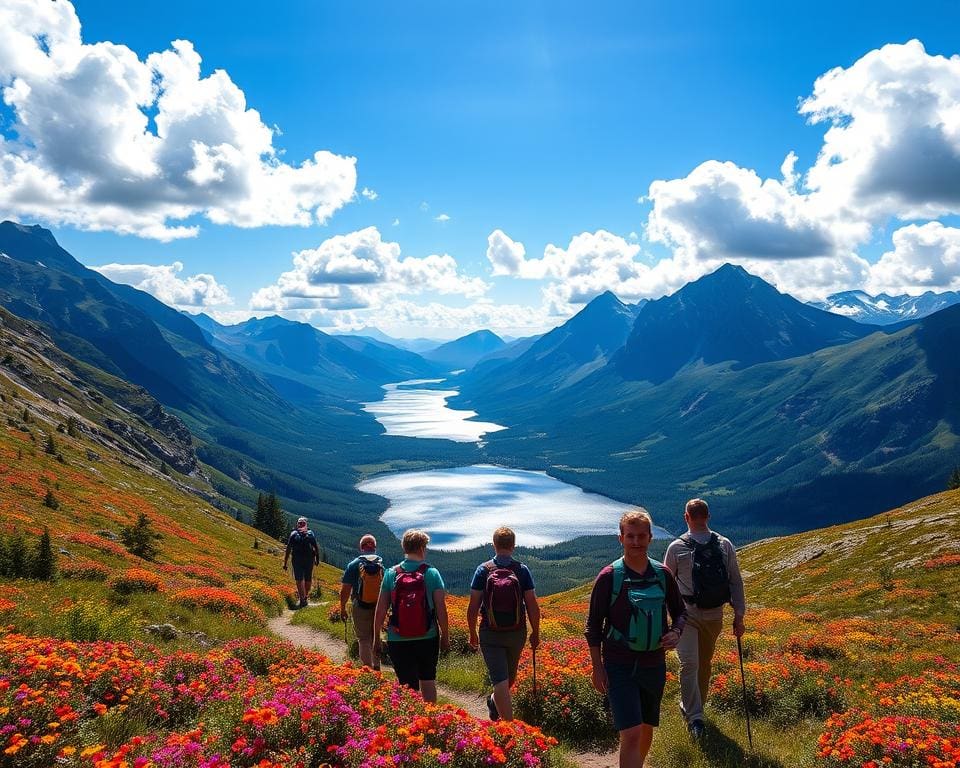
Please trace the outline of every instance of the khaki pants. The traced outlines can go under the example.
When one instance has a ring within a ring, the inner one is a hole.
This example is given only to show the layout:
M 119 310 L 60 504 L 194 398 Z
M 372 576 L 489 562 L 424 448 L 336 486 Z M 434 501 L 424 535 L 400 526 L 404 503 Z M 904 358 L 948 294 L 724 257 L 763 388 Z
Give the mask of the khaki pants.
M 356 635 L 358 640 L 360 661 L 367 666 L 374 667 L 373 652 L 373 644 L 374 640 L 373 631 L 374 615 L 375 611 L 374 607 L 366 608 L 354 604 L 352 616 Z M 375 665 L 379 668 L 379 659 Z
M 677 652 L 680 664 L 681 710 L 688 724 L 703 719 L 703 708 L 708 695 L 712 666 L 712 660 L 717 640 L 722 628 L 723 619 L 702 619 L 692 611 L 688 613 L 687 621 L 677 647 Z

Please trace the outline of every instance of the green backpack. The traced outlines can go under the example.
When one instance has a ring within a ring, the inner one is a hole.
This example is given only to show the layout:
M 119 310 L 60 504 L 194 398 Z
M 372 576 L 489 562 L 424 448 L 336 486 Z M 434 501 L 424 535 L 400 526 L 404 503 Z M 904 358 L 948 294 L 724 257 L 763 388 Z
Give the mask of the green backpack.
M 615 641 L 625 643 L 631 651 L 646 652 L 660 648 L 660 639 L 667 630 L 666 583 L 664 567 L 661 563 L 651 559 L 650 564 L 655 574 L 653 578 L 627 578 L 623 557 L 612 563 L 613 575 L 613 586 L 609 605 L 614 604 L 624 590 L 631 609 L 629 624 L 625 633 L 612 625 L 608 625 L 607 637 Z

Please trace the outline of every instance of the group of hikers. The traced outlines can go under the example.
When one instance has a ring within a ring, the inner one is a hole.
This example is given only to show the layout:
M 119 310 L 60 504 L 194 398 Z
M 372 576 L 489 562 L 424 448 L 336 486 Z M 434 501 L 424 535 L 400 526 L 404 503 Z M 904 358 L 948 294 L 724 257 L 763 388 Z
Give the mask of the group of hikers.
M 705 735 L 704 708 L 710 681 L 712 660 L 727 604 L 733 607 L 732 633 L 739 639 L 744 631 L 745 597 L 735 549 L 728 539 L 709 529 L 709 505 L 701 499 L 691 499 L 684 509 L 687 532 L 669 544 L 662 564 L 647 555 L 654 535 L 650 513 L 639 507 L 625 512 L 619 522 L 619 539 L 624 555 L 600 571 L 593 584 L 585 633 L 591 657 L 593 687 L 606 696 L 619 739 L 620 768 L 642 768 L 660 718 L 661 702 L 666 680 L 666 652 L 676 650 L 680 668 L 680 710 L 692 738 L 699 740 Z M 420 693 L 429 703 L 437 700 L 436 674 L 439 656 L 450 648 L 445 582 L 437 569 L 425 562 L 429 536 L 421 530 L 407 530 L 402 537 L 403 561 L 386 569 L 372 534 L 360 538 L 359 555 L 346 566 L 341 579 L 340 614 L 345 621 L 349 602 L 362 664 L 378 670 L 382 653 L 381 632 L 386 624 L 387 651 L 399 682 Z M 470 646 L 481 653 L 493 688 L 486 702 L 491 720 L 513 720 L 511 689 L 515 682 L 521 654 L 528 641 L 535 655 L 540 643 L 540 608 L 531 571 L 513 557 L 517 540 L 512 530 L 501 526 L 492 534 L 494 557 L 478 566 L 471 582 L 467 619 Z M 319 550 L 305 518 L 300 518 L 288 541 L 284 569 L 291 553 L 301 606 L 307 605 L 313 563 L 319 563 Z

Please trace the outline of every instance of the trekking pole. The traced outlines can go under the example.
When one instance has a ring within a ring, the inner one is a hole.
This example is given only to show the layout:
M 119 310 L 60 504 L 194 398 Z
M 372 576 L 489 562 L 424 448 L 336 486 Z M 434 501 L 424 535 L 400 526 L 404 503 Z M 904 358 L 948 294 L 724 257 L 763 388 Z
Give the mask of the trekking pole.
M 741 674 L 742 688 L 747 730 L 748 740 L 751 752 L 753 750 L 751 726 L 745 679 L 743 660 L 743 654 L 741 638 L 737 636 L 737 642 L 739 661 Z
M 537 719 L 537 724 L 539 724 L 541 720 L 540 705 L 538 693 L 537 678 L 537 649 L 533 647 L 532 652 L 533 676 L 533 684 L 532 684 L 534 700 L 534 712 Z

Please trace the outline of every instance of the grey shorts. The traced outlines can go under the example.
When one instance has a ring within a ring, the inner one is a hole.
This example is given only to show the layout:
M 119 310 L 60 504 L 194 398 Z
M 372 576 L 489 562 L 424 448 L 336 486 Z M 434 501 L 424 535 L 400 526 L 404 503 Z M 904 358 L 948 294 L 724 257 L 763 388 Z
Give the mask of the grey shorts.
M 493 685 L 506 681 L 512 685 L 516 678 L 518 665 L 527 637 L 527 628 L 525 626 L 516 630 L 502 631 L 496 631 L 488 629 L 480 629 L 479 634 L 481 654 L 487 667 L 490 680 Z
M 353 622 L 357 639 L 361 642 L 367 642 L 372 643 L 374 639 L 373 627 L 375 608 L 367 608 L 354 604 L 353 611 Z

